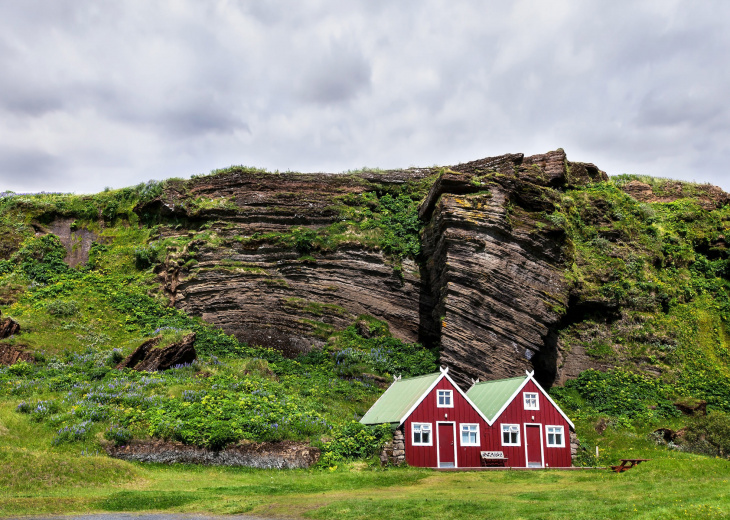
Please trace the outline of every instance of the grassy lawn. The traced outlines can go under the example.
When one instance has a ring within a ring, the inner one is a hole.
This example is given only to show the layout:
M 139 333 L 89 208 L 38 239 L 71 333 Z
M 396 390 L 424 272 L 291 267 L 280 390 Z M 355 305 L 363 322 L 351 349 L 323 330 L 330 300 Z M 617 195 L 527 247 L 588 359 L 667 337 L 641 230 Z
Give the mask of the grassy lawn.
M 608 463 L 620 453 L 653 459 L 621 475 L 604 470 L 559 471 L 503 471 L 444 473 L 418 468 L 378 469 L 359 462 L 329 469 L 277 471 L 211 467 L 131 464 L 99 455 L 78 444 L 54 447 L 49 442 L 53 432 L 4 407 L 0 411 L 0 516 L 82 513 L 112 511 L 156 511 L 231 514 L 247 513 L 267 517 L 310 518 L 475 518 L 543 519 L 656 518 L 730 518 L 730 461 L 656 448 L 641 434 L 618 430 L 607 431 L 600 439 Z
M 548 519 L 647 518 L 730 518 L 730 466 L 727 461 L 687 456 L 676 456 L 652 461 L 621 475 L 602 470 L 568 471 L 519 471 L 444 473 L 412 468 L 383 471 L 349 467 L 331 471 L 261 471 L 221 468 L 139 466 L 122 464 L 113 465 L 104 457 L 91 457 L 83 461 L 60 457 L 46 459 L 51 464 L 62 462 L 80 469 L 83 464 L 87 481 L 70 479 L 57 486 L 42 486 L 21 491 L 3 490 L 0 496 L 1 515 L 12 515 L 114 511 L 156 511 L 201 512 L 225 514 L 248 513 L 269 517 L 320 518 L 532 518 Z M 97 476 L 111 472 L 127 482 L 102 482 Z

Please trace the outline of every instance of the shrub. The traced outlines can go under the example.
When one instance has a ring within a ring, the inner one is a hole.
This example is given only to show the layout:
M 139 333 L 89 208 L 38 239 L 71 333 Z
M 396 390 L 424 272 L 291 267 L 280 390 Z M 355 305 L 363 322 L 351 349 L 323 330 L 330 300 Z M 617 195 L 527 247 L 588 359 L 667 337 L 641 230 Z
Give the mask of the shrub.
M 724 457 L 730 457 L 730 414 L 722 412 L 716 411 L 704 417 L 698 417 L 688 424 L 684 438 L 679 441 L 681 446 L 689 451 L 693 451 L 710 455 L 718 455 Z
M 25 240 L 18 251 L 13 255 L 12 260 L 19 265 L 28 278 L 39 283 L 50 283 L 56 275 L 68 271 L 69 267 L 63 261 L 66 255 L 66 250 L 57 236 L 50 234 L 39 237 L 31 237 Z
M 135 266 L 140 270 L 145 270 L 156 265 L 160 262 L 161 251 L 159 247 L 153 246 L 136 248 L 134 252 Z
M 46 309 L 49 314 L 60 317 L 69 317 L 78 313 L 79 309 L 78 304 L 72 300 L 54 300 L 46 304 Z
M 569 404 L 577 405 L 575 398 L 579 396 L 587 406 L 596 413 L 618 418 L 634 419 L 647 418 L 654 416 L 665 417 L 675 417 L 680 414 L 668 399 L 674 389 L 667 384 L 648 376 L 619 369 L 602 372 L 591 369 L 583 372 L 575 379 L 567 382 L 564 390 L 556 389 L 551 390 L 551 394 L 559 398 L 563 396 L 570 398 Z
M 33 365 L 25 361 L 19 361 L 7 368 L 7 372 L 15 376 L 21 377 L 25 377 L 33 373 L 34 369 Z
M 133 436 L 131 432 L 127 429 L 123 427 L 116 425 L 112 425 L 106 430 L 104 434 L 104 438 L 108 440 L 113 442 L 117 446 L 121 446 L 126 445 L 132 440 Z
M 328 467 L 340 462 L 357 458 L 367 458 L 376 454 L 380 449 L 386 440 L 392 436 L 391 426 L 386 424 L 374 426 L 366 426 L 356 421 L 352 421 L 334 430 L 332 439 L 322 444 L 322 455 L 319 463 Z
M 90 432 L 91 421 L 84 421 L 84 422 L 68 426 L 58 430 L 53 440 L 53 444 L 56 445 L 68 442 L 72 442 L 85 439 Z

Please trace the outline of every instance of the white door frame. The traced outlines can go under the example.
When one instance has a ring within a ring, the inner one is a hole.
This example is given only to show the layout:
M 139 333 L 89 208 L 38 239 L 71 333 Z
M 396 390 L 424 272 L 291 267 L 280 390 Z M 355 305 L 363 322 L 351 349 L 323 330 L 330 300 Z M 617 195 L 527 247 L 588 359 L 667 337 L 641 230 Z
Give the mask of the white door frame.
M 436 436 L 437 458 L 437 467 L 441 467 L 440 452 L 440 433 L 439 424 L 451 424 L 453 432 L 454 459 L 454 467 L 458 467 L 457 452 L 456 425 L 456 421 L 436 421 Z
M 543 434 L 542 423 L 523 423 L 524 433 L 525 455 L 525 459 L 526 467 L 529 467 L 528 447 L 527 426 L 537 426 L 540 436 L 540 445 L 541 459 L 540 463 L 542 468 L 545 468 L 544 457 Z

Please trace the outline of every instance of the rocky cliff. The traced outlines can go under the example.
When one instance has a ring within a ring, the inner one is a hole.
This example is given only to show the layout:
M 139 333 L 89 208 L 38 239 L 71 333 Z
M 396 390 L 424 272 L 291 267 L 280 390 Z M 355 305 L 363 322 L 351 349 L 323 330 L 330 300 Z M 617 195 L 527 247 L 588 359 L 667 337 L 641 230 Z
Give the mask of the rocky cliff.
M 364 313 L 387 322 L 397 338 L 439 348 L 442 360 L 464 383 L 470 378 L 491 379 L 515 375 L 534 369 L 548 387 L 557 377 L 559 353 L 556 329 L 568 307 L 569 287 L 562 275 L 571 252 L 564 230 L 547 219 L 561 190 L 608 178 L 592 164 L 570 163 L 562 150 L 531 157 L 512 154 L 449 167 L 336 175 L 320 174 L 273 174 L 234 168 L 219 174 L 170 185 L 162 196 L 135 209 L 143 220 L 161 223 L 158 243 L 164 245 L 165 260 L 157 270 L 171 303 L 218 325 L 242 341 L 276 348 L 293 355 L 322 344 L 333 330 L 344 328 Z M 362 224 L 362 214 L 373 210 L 384 197 L 408 197 L 420 220 L 420 251 L 413 255 L 393 255 L 383 245 L 383 230 Z

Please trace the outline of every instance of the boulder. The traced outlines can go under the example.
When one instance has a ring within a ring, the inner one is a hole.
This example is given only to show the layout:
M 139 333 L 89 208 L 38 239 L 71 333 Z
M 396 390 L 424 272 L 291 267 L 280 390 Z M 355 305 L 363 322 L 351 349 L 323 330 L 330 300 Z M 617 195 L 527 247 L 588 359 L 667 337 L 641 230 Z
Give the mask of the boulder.
M 163 348 L 155 348 L 160 342 L 162 338 L 158 337 L 147 340 L 141 345 L 130 355 L 117 365 L 116 369 L 130 368 L 139 371 L 163 371 L 179 365 L 192 363 L 197 357 L 193 344 L 195 339 L 195 333 L 191 333 L 178 342 Z
M 657 438 L 661 437 L 665 442 L 673 442 L 677 437 L 677 432 L 669 428 L 659 428 L 655 430 L 654 429 L 654 433 Z
M 21 347 L 0 344 L 0 365 L 5 366 L 10 366 L 20 361 L 33 362 L 34 358 L 31 354 L 23 351 Z
M 703 400 L 695 399 L 697 400 L 686 400 L 675 402 L 674 405 L 682 414 L 690 416 L 703 416 L 707 414 L 706 410 L 707 402 Z
M 0 320 L 0 339 L 4 339 L 16 334 L 20 333 L 20 325 L 11 318 L 7 318 Z

